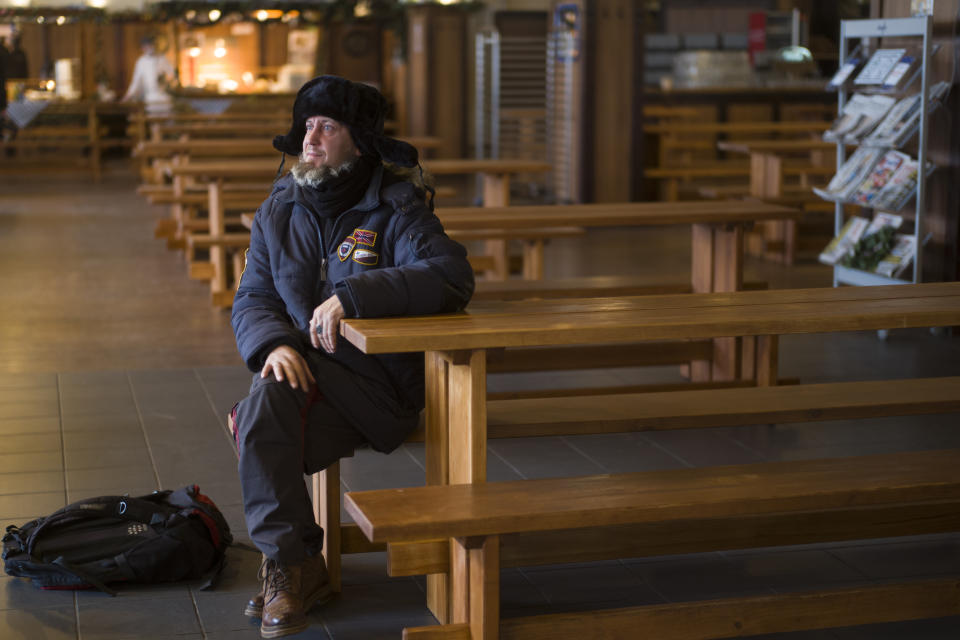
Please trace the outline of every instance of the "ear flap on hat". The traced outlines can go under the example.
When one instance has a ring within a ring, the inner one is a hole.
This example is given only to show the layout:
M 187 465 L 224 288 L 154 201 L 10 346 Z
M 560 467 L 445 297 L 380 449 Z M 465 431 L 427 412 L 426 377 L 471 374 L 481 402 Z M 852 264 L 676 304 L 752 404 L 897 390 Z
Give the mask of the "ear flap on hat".
M 415 147 L 406 142 L 385 136 L 374 136 L 372 140 L 373 145 L 377 152 L 384 161 L 393 164 L 405 167 L 415 167 L 418 163 L 418 152 Z

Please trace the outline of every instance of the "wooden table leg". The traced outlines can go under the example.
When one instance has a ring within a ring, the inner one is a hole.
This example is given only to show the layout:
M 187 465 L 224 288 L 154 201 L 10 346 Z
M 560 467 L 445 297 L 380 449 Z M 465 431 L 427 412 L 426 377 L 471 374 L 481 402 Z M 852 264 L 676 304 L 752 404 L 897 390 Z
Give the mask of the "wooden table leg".
M 756 337 L 756 381 L 758 386 L 771 386 L 777 384 L 778 374 L 778 335 L 764 335 Z
M 523 245 L 523 262 L 522 275 L 525 280 L 543 280 L 544 240 L 540 239 L 525 241 Z
M 510 174 L 502 174 L 482 173 L 483 191 L 483 207 L 492 207 L 509 206 Z M 494 260 L 494 268 L 491 275 L 494 280 L 506 280 L 509 276 L 509 264 L 508 245 L 506 240 L 486 240 L 485 245 L 486 255 L 492 256 Z
M 487 536 L 483 537 L 455 539 L 451 543 L 452 573 L 453 623 L 469 623 L 471 640 L 497 640 L 499 628 L 499 536 Z
M 786 264 L 793 264 L 795 252 L 796 221 L 792 220 L 761 222 L 760 229 L 762 233 L 762 246 L 750 244 L 751 254 L 759 255 L 769 260 Z M 756 152 L 751 154 L 751 182 L 750 189 L 751 195 L 760 199 L 779 198 L 783 193 L 783 160 L 780 156 L 770 153 Z
M 223 236 L 225 227 L 223 205 L 223 183 L 221 179 L 211 181 L 208 185 L 208 209 L 210 235 L 215 238 Z M 213 265 L 214 276 L 211 282 L 211 292 L 215 295 L 227 290 L 227 270 L 226 249 L 223 245 L 214 244 L 210 249 L 210 260 Z
M 695 293 L 731 292 L 741 290 L 743 277 L 743 225 L 718 226 L 695 223 L 692 230 L 692 288 Z M 727 381 L 737 379 L 740 374 L 740 338 L 715 338 L 712 362 L 697 361 L 691 364 L 691 381 Z
M 448 444 L 448 364 L 442 353 L 426 352 L 425 357 L 425 434 L 426 485 L 440 485 L 449 483 Z M 449 584 L 447 574 L 432 574 L 426 576 L 427 594 L 427 606 L 442 625 L 450 622 L 449 607 Z
M 428 484 L 473 484 L 486 482 L 486 354 L 484 350 L 427 354 L 427 432 L 426 445 Z M 428 607 L 442 624 L 450 622 L 452 597 L 450 590 L 452 584 L 445 580 L 446 576 L 428 576 Z M 442 452 L 430 450 L 441 446 L 446 438 L 446 472 L 440 467 L 443 461 Z M 451 555 L 458 545 L 451 540 Z M 446 425 L 446 437 L 438 432 Z

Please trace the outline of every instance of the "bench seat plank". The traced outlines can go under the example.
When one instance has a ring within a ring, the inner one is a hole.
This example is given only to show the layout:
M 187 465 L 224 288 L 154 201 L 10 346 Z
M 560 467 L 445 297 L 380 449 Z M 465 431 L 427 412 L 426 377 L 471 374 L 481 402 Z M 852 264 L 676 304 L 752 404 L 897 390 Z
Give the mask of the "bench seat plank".
M 553 614 L 502 620 L 499 640 L 578 640 L 582 638 L 634 638 L 638 629 L 643 629 L 643 637 L 661 640 L 703 640 L 939 617 L 960 614 L 960 580 L 953 578 L 927 579 L 902 584 L 834 589 L 807 593 L 794 593 L 719 599 L 709 601 L 674 603 L 587 612 Z
M 558 398 L 495 400 L 487 403 L 489 437 L 519 437 L 745 425 L 756 424 L 819 421 L 933 413 L 960 412 L 960 377 L 830 383 L 663 392 Z
M 691 520 L 814 510 L 818 511 L 895 503 L 903 504 L 955 499 L 960 495 L 960 450 L 901 453 L 849 458 L 766 463 L 568 478 L 553 478 L 497 483 L 431 486 L 346 493 L 344 506 L 371 542 L 401 542 L 610 525 Z

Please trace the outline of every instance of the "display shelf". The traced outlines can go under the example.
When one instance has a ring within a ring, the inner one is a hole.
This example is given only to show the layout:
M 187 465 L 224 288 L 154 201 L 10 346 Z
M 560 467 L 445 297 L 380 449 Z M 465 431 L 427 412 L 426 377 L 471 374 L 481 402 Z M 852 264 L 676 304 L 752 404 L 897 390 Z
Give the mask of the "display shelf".
M 834 274 L 835 286 L 841 284 L 859 286 L 868 286 L 910 284 L 912 281 L 889 277 L 874 273 L 840 265 L 834 265 Z
M 932 20 L 929 15 L 916 17 L 841 21 L 839 60 L 848 60 L 854 53 L 848 53 L 848 45 L 852 42 L 856 43 L 853 50 L 865 55 L 868 49 L 877 50 L 880 46 L 871 46 L 871 40 L 883 38 L 914 38 L 911 48 L 916 49 L 919 38 L 920 64 L 902 86 L 915 87 L 918 77 L 920 82 L 920 115 L 916 133 L 917 145 L 916 161 L 919 168 L 913 210 L 913 236 L 916 248 L 909 279 L 892 278 L 839 265 L 834 265 L 834 286 L 845 285 L 867 286 L 916 283 L 921 280 L 923 247 L 920 239 L 923 233 L 923 220 L 926 202 L 926 183 L 931 168 L 927 160 L 927 144 L 930 107 L 929 80 L 930 57 L 934 54 L 931 47 L 932 33 Z M 864 90 L 865 86 L 853 87 L 848 83 L 843 83 L 837 88 L 838 102 L 838 114 L 842 113 L 848 97 L 855 92 Z M 835 234 L 839 234 L 845 222 L 844 202 L 835 200 Z M 838 168 L 843 165 L 847 157 L 846 145 L 842 142 L 837 145 L 836 159 Z

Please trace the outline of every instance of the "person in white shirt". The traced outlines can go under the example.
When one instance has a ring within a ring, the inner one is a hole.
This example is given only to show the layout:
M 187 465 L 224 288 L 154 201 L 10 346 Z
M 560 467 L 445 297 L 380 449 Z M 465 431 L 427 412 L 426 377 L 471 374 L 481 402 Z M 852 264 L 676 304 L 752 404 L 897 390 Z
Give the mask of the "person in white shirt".
M 136 61 L 132 78 L 129 87 L 122 99 L 125 102 L 136 100 L 144 102 L 146 111 L 150 114 L 167 113 L 171 110 L 172 102 L 170 95 L 164 90 L 166 86 L 174 76 L 174 68 L 166 57 L 157 53 L 153 39 L 148 37 L 141 40 L 142 54 Z

